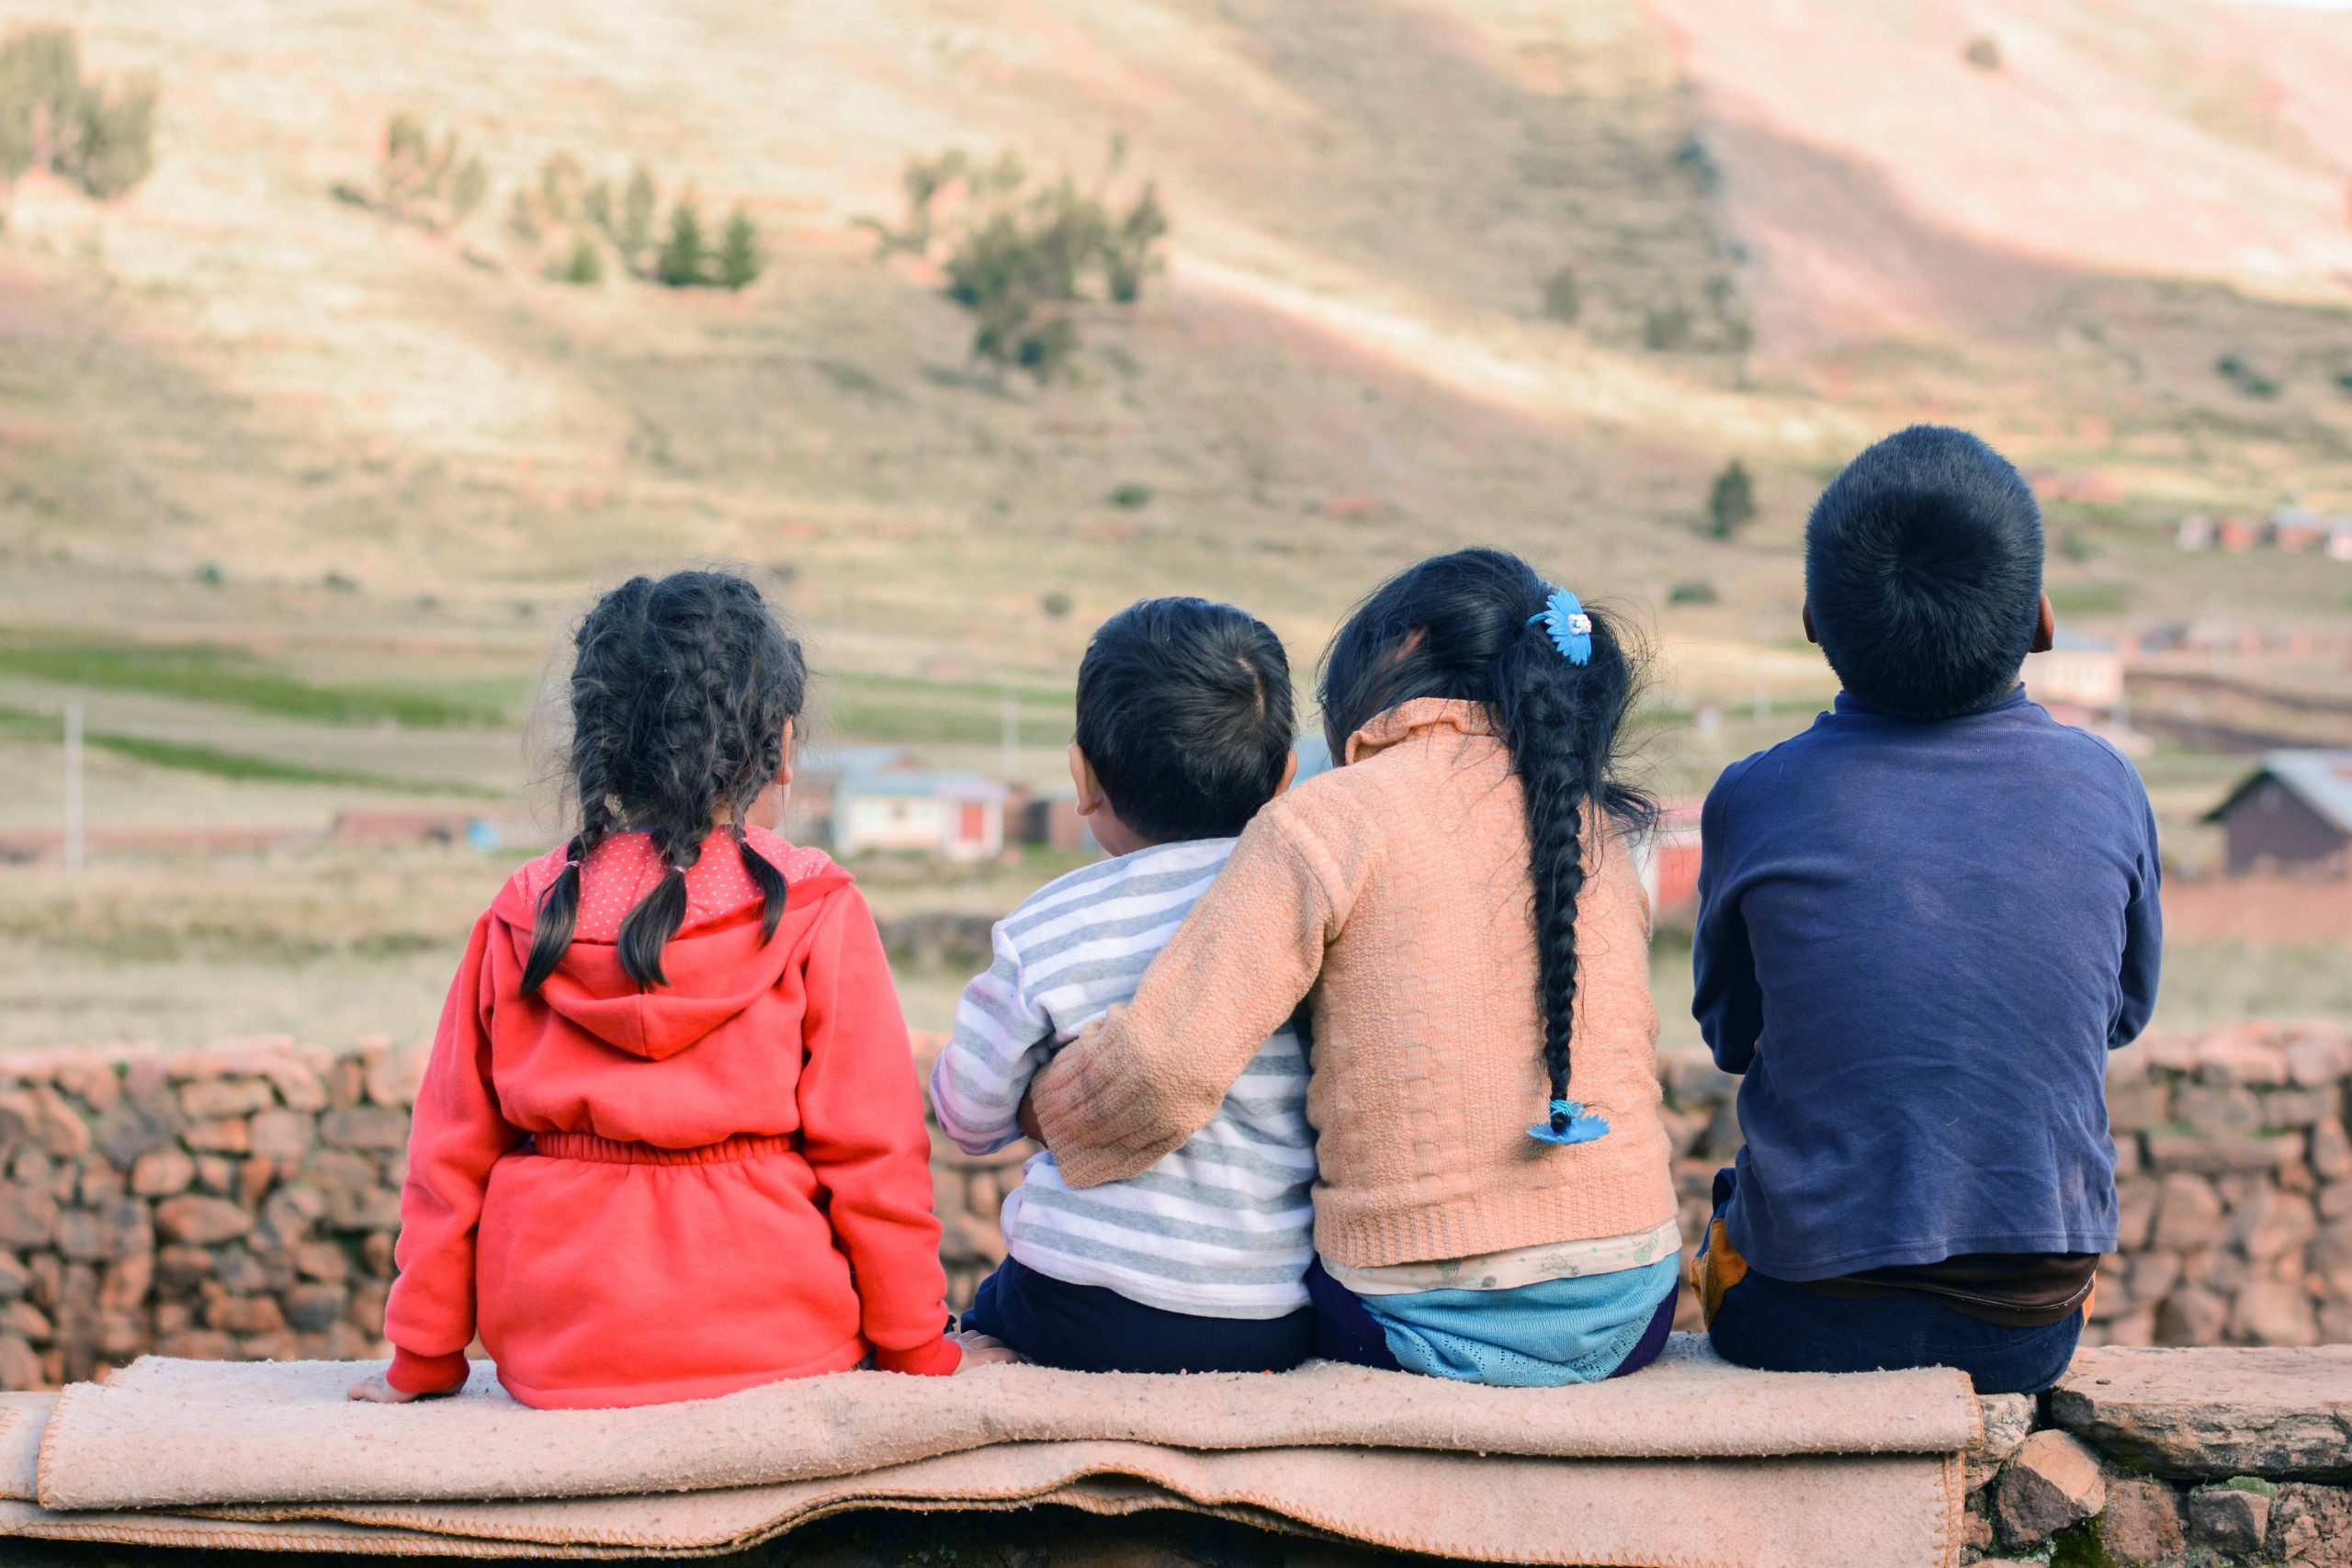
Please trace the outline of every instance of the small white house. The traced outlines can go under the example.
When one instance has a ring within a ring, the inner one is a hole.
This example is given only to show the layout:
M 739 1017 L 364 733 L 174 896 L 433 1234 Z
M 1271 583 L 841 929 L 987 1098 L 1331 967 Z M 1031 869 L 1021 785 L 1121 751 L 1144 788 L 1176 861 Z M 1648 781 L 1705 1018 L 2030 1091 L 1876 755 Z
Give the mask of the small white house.
M 836 852 L 844 857 L 878 850 L 930 853 L 958 861 L 986 860 L 1000 854 L 1005 846 L 1005 808 L 1010 791 L 1001 782 L 968 776 L 888 771 L 843 775 L 835 785 L 832 802 L 832 835 Z
M 2060 632 L 2051 651 L 2030 655 L 2024 663 L 2023 679 L 2030 695 L 2037 702 L 2060 704 L 2103 712 L 2112 711 L 2122 699 L 2124 689 L 2124 663 L 2121 652 L 2112 642 Z

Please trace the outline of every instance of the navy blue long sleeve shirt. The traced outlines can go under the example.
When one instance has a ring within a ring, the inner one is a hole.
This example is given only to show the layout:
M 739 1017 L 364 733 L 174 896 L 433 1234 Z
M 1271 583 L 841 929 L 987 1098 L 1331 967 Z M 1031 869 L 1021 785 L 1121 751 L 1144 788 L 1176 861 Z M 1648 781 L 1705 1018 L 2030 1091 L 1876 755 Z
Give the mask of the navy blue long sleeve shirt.
M 1987 712 L 1925 724 L 1881 714 L 1845 694 L 1804 733 L 1726 769 L 1703 805 L 1694 1012 L 1719 1066 L 1745 1077 L 1736 1103 L 1745 1138 L 1727 1229 L 1736 1250 L 1766 1276 L 1803 1281 L 1974 1253 L 2108 1252 L 2117 1242 L 2117 1206 L 2104 1092 L 2105 1055 L 2144 1028 L 2155 999 L 2161 953 L 2160 868 L 2154 816 L 2136 770 L 2106 741 L 2057 723 L 2019 687 Z

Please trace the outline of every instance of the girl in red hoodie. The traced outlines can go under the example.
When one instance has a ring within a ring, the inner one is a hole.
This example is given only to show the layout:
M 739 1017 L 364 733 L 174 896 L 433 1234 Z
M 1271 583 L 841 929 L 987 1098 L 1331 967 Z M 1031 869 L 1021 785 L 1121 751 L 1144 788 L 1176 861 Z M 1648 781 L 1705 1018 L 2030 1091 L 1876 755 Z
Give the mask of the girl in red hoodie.
M 465 1349 L 478 1332 L 512 1395 L 535 1407 L 625 1406 L 718 1396 L 752 1385 L 861 1366 L 933 1375 L 954 1371 L 920 1090 L 900 1010 L 874 919 L 844 870 L 776 836 L 807 675 L 800 653 L 749 581 L 697 570 L 630 581 L 598 603 L 576 634 L 570 771 L 583 824 L 566 847 L 518 870 L 475 927 L 447 1005 L 414 1114 L 387 1331 L 398 1352 L 387 1375 L 355 1387 L 353 1397 L 393 1402 L 458 1390 L 469 1376 Z

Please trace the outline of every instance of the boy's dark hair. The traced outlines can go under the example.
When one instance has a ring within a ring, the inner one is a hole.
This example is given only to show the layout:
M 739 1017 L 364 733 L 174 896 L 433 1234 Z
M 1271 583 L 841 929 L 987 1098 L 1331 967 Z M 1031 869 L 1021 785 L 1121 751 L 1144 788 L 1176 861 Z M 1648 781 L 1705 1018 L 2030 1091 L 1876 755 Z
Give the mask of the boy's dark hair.
M 803 656 L 752 583 L 730 573 L 694 570 L 658 580 L 637 576 L 599 601 L 578 627 L 570 688 L 569 784 L 580 805 L 583 825 L 567 845 L 567 866 L 541 900 L 522 988 L 533 993 L 556 969 L 572 940 L 578 914 L 582 863 L 600 842 L 619 832 L 646 831 L 669 871 L 622 921 L 616 948 L 619 964 L 640 987 L 664 985 L 661 953 L 686 916 L 685 869 L 695 863 L 717 818 L 727 820 L 747 874 L 764 897 L 763 941 L 773 938 L 786 907 L 786 879 L 744 838 L 745 813 L 782 765 L 784 727 L 801 713 L 808 679 Z
M 1656 805 L 1618 775 L 1620 733 L 1642 687 L 1642 660 L 1613 615 L 1589 605 L 1591 649 L 1587 664 L 1573 664 L 1531 619 L 1544 610 L 1555 589 L 1517 556 L 1491 549 L 1470 549 L 1421 561 L 1376 589 L 1340 628 L 1325 655 L 1319 698 L 1333 759 L 1343 761 L 1349 739 L 1373 718 L 1415 698 L 1441 698 L 1481 704 L 1488 710 L 1522 786 L 1534 904 L 1544 1061 L 1554 1100 L 1567 1100 L 1578 965 L 1576 932 L 1577 904 L 1586 875 L 1582 836 L 1588 806 L 1630 833 L 1655 823 Z M 1555 1111 L 1552 1128 L 1564 1131 L 1569 1117 Z
M 1144 839 L 1170 841 L 1236 836 L 1280 788 L 1295 738 L 1294 701 L 1287 657 L 1278 637 L 1265 625 L 1235 606 L 1186 596 L 1144 600 L 1113 616 L 1093 635 L 1078 677 L 1076 739 L 1121 822 Z
M 1806 532 L 1805 583 L 1814 633 L 1847 691 L 1871 706 L 1907 718 L 1931 720 L 1975 713 L 1998 700 L 2013 684 L 2036 634 L 2045 546 L 2040 510 L 2030 486 L 2009 462 L 1975 435 L 1946 426 L 1915 425 L 1881 440 L 1856 457 L 1829 485 L 1813 507 Z

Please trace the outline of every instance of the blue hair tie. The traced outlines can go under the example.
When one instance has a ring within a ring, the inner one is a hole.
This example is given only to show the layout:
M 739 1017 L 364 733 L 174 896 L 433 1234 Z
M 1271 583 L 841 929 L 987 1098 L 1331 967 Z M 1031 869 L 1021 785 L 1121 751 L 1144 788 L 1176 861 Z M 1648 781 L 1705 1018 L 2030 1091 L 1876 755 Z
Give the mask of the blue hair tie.
M 1566 1125 L 1555 1132 L 1548 1120 L 1530 1127 L 1527 1134 L 1531 1138 L 1544 1144 L 1566 1146 L 1593 1142 L 1608 1134 L 1611 1127 L 1606 1120 L 1588 1113 L 1580 1102 L 1556 1099 L 1549 1102 L 1549 1113 L 1567 1117 Z
M 1561 655 L 1574 665 L 1586 666 L 1591 658 L 1593 622 L 1575 594 L 1564 589 L 1554 590 L 1544 610 L 1528 619 L 1530 627 L 1540 623 Z

